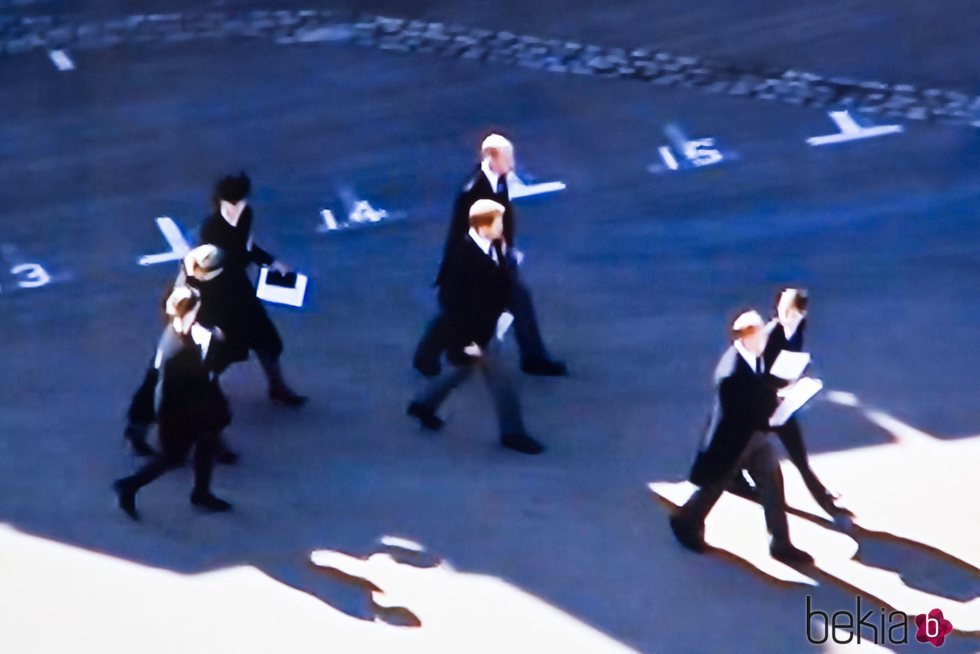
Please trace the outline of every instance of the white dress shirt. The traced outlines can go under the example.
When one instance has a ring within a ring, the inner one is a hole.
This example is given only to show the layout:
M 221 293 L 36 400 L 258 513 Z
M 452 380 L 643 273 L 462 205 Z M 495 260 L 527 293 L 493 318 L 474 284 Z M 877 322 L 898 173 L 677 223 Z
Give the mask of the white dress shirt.
M 734 346 L 736 350 L 749 365 L 750 369 L 755 373 L 757 370 L 757 363 L 758 357 L 747 349 L 740 340 L 734 341 Z
M 497 192 L 498 184 L 500 177 L 492 168 L 489 158 L 485 158 L 481 164 L 481 168 L 491 185 L 491 189 L 495 194 Z
M 491 257 L 494 262 L 499 264 L 496 250 L 493 246 L 492 241 L 483 237 L 475 228 L 471 227 L 469 231 L 469 236 L 480 248 L 484 253 Z

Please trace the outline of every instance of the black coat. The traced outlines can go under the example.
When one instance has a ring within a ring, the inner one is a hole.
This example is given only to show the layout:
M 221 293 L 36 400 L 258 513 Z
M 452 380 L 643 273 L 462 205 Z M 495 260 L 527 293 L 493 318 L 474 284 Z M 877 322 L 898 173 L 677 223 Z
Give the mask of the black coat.
M 436 281 L 436 286 L 442 283 L 451 251 L 465 238 L 470 228 L 469 219 L 469 210 L 476 201 L 482 199 L 494 200 L 505 207 L 503 219 L 503 239 L 510 249 L 515 247 L 515 216 L 507 188 L 506 177 L 501 178 L 502 189 L 500 193 L 491 187 L 490 181 L 479 164 L 466 182 L 458 195 L 454 204 L 449 230 L 445 244 L 442 262 Z
M 439 298 L 444 310 L 446 325 L 446 352 L 450 361 L 457 364 L 466 362 L 469 357 L 461 350 L 472 342 L 484 348 L 494 335 L 497 322 L 501 314 L 507 307 L 510 290 L 510 278 L 505 260 L 499 265 L 466 234 L 450 251 L 445 267 L 445 274 L 439 290 Z
M 269 352 L 273 356 L 282 351 L 282 343 L 261 302 L 256 296 L 249 270 L 251 264 L 270 265 L 275 257 L 250 241 L 253 216 L 251 207 L 246 206 L 236 226 L 232 226 L 216 211 L 204 221 L 200 231 L 201 244 L 213 244 L 223 252 L 222 272 L 212 280 L 201 282 L 188 277 L 186 282 L 200 290 L 202 305 L 197 320 L 206 327 L 218 327 L 225 333 L 225 341 L 221 343 L 220 348 L 226 363 L 245 360 L 250 349 Z
M 206 360 L 202 355 L 201 349 L 190 336 L 179 334 L 169 325 L 164 331 L 158 348 L 157 415 L 160 423 L 182 432 L 217 431 L 228 425 L 231 419 L 228 404 L 213 374 L 212 355 L 210 348 Z
M 767 375 L 756 373 L 733 346 L 723 356 L 716 370 L 717 397 L 710 421 L 690 473 L 690 481 L 701 486 L 721 480 L 736 464 L 754 433 L 771 431 L 768 421 L 778 403 L 775 387 Z
M 763 358 L 765 362 L 766 370 L 770 370 L 780 352 L 784 350 L 796 352 L 803 352 L 803 346 L 804 332 L 806 325 L 806 319 L 803 319 L 798 326 L 791 339 L 787 339 L 783 325 L 774 319 L 774 325 L 768 336 L 768 339 L 763 354 Z

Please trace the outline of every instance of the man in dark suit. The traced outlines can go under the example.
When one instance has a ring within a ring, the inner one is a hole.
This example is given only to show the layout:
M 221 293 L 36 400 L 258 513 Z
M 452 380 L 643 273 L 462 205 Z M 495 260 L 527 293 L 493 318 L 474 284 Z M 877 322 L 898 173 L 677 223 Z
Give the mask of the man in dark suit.
M 509 261 L 502 242 L 504 206 L 492 200 L 483 199 L 475 201 L 469 211 L 469 230 L 449 253 L 439 291 L 444 313 L 444 339 L 448 359 L 454 367 L 430 382 L 427 388 L 410 403 L 407 413 L 418 420 L 423 427 L 435 431 L 445 423 L 435 414 L 440 405 L 457 386 L 478 371 L 483 374 L 492 392 L 499 423 L 501 443 L 504 447 L 526 454 L 538 454 L 544 450 L 542 445 L 526 434 L 518 399 L 499 359 L 497 341 L 498 326 L 508 304 L 513 277 L 508 270 Z
M 147 457 L 155 454 L 154 449 L 148 444 L 147 438 L 151 427 L 157 420 L 154 397 L 159 375 L 158 362 L 154 354 L 144 375 L 143 381 L 132 397 L 127 413 L 127 424 L 124 435 L 137 456 Z M 207 244 L 194 247 L 182 260 L 180 270 L 176 278 L 168 287 L 161 303 L 161 308 L 164 319 L 164 326 L 170 324 L 174 316 L 168 313 L 168 300 L 175 289 L 185 285 L 192 287 L 200 293 L 203 303 L 210 291 L 208 283 L 222 273 L 222 253 L 213 245 Z M 215 458 L 218 463 L 231 464 L 236 462 L 238 458 L 237 454 L 227 447 L 220 435 L 215 442 Z M 213 328 L 217 325 L 203 324 L 208 328 Z M 220 342 L 215 344 L 217 350 L 222 346 Z
M 218 182 L 214 197 L 214 211 L 204 222 L 200 231 L 200 243 L 213 245 L 221 250 L 223 257 L 223 273 L 209 282 L 200 320 L 203 324 L 219 326 L 225 335 L 219 373 L 234 362 L 247 360 L 249 350 L 255 352 L 267 378 L 269 398 L 274 402 L 292 407 L 302 406 L 308 398 L 295 393 L 285 382 L 279 363 L 284 344 L 256 294 L 249 272 L 249 265 L 269 266 L 284 273 L 288 270 L 270 254 L 254 243 L 251 233 L 253 212 L 246 199 L 250 190 L 250 180 L 243 172 L 236 176 L 226 176 Z
M 770 551 L 774 558 L 788 563 L 803 565 L 812 563 L 812 557 L 791 544 L 787 520 L 782 477 L 775 449 L 766 436 L 771 430 L 769 420 L 778 403 L 775 387 L 763 372 L 762 356 L 766 338 L 764 322 L 756 311 L 747 311 L 738 316 L 732 326 L 733 345 L 722 358 L 715 372 L 715 379 L 718 395 L 710 422 L 690 474 L 690 481 L 701 488 L 670 518 L 672 530 L 680 543 L 691 550 L 702 552 L 706 547 L 703 536 L 704 520 L 723 492 L 742 469 L 747 469 L 758 485 L 768 529 L 772 536 Z
M 562 376 L 567 374 L 567 367 L 563 362 L 552 359 L 542 340 L 532 299 L 528 290 L 519 277 L 519 265 L 523 255 L 516 249 L 515 217 L 507 186 L 507 176 L 514 170 L 514 154 L 512 145 L 506 138 L 492 133 L 483 142 L 481 150 L 482 160 L 471 175 L 456 199 L 440 268 L 435 282 L 437 286 L 442 284 L 452 252 L 464 239 L 469 229 L 469 209 L 477 200 L 488 199 L 498 202 L 505 209 L 502 238 L 505 244 L 511 281 L 508 307 L 514 318 L 515 335 L 521 352 L 521 368 L 526 374 L 548 376 Z M 431 322 L 417 348 L 414 358 L 414 366 L 426 376 L 437 375 L 440 368 L 439 359 L 445 347 L 446 328 L 444 318 L 442 313 Z
M 161 451 L 133 475 L 116 481 L 114 485 L 120 507 L 134 520 L 140 519 L 136 507 L 136 495 L 139 490 L 168 471 L 182 466 L 190 450 L 194 449 L 194 486 L 190 501 L 196 506 L 211 511 L 227 511 L 232 505 L 212 494 L 210 488 L 217 435 L 231 421 L 228 405 L 216 381 L 212 343 L 220 339 L 220 332 L 204 328 L 197 320 L 201 304 L 199 291 L 188 286 L 180 286 L 173 291 L 168 300 L 168 312 L 173 318 L 162 334 L 156 354 L 155 369 L 159 371 L 155 389 L 155 412 L 158 417 Z
M 802 352 L 808 305 L 808 292 L 801 288 L 783 288 L 777 294 L 775 302 L 776 317 L 766 325 L 768 336 L 763 354 L 764 368 L 768 373 L 781 351 Z M 806 486 L 818 504 L 831 516 L 850 515 L 848 510 L 836 504 L 836 497 L 821 482 L 810 465 L 799 422 L 794 414 L 784 425 L 774 429 L 787 452 L 791 461 L 799 471 Z M 757 489 L 749 485 L 744 476 L 740 474 L 734 478 L 730 491 L 755 500 L 758 495 Z M 788 382 L 772 378 L 776 384 L 782 386 Z

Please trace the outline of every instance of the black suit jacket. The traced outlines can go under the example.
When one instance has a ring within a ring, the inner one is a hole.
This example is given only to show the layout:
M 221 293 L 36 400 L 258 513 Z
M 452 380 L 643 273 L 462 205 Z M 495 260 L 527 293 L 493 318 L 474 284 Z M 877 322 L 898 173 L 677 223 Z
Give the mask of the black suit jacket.
M 227 426 L 231 419 L 227 401 L 213 376 L 213 348 L 209 348 L 208 356 L 204 358 L 200 347 L 188 336 L 177 333 L 172 326 L 167 326 L 161 337 L 157 354 L 160 360 L 157 382 L 159 393 L 159 405 L 156 410 L 159 422 L 179 429 L 196 430 L 219 430 Z
M 502 189 L 500 193 L 493 189 L 489 180 L 479 164 L 469 177 L 458 195 L 454 204 L 449 230 L 444 248 L 442 263 L 436 279 L 436 285 L 441 284 L 445 275 L 447 262 L 452 249 L 461 243 L 469 231 L 469 210 L 473 203 L 481 199 L 495 200 L 506 208 L 503 218 L 503 238 L 509 248 L 515 247 L 515 217 L 507 188 L 506 177 L 501 177 Z
M 467 234 L 451 249 L 445 264 L 445 274 L 439 289 L 439 298 L 445 314 L 447 329 L 447 356 L 452 363 L 466 363 L 470 358 L 461 350 L 472 342 L 484 348 L 494 335 L 496 325 L 500 315 L 507 308 L 510 280 L 505 261 L 498 265 Z
M 710 421 L 690 473 L 690 482 L 702 486 L 719 480 L 736 465 L 749 441 L 754 433 L 772 431 L 767 421 L 778 404 L 776 389 L 767 375 L 756 373 L 733 346 L 723 356 L 716 370 L 717 397 Z

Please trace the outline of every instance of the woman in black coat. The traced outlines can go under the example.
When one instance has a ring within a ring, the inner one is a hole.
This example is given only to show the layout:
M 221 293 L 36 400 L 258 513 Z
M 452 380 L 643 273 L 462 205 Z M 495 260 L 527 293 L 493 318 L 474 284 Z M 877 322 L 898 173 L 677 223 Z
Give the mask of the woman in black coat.
M 254 243 L 251 234 L 253 212 L 246 199 L 250 190 L 250 180 L 242 173 L 237 176 L 226 176 L 217 183 L 214 198 L 214 210 L 200 228 L 201 244 L 212 244 L 221 250 L 223 272 L 202 286 L 203 305 L 200 320 L 202 324 L 218 326 L 225 336 L 218 365 L 219 373 L 232 363 L 247 360 L 249 350 L 254 351 L 268 378 L 270 400 L 289 406 L 301 406 L 307 399 L 293 391 L 284 380 L 280 365 L 283 344 L 277 330 L 257 297 L 249 271 L 249 265 L 270 266 L 282 272 L 287 271 L 273 256 Z

